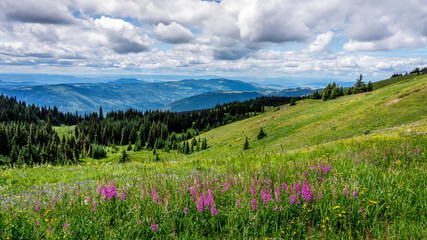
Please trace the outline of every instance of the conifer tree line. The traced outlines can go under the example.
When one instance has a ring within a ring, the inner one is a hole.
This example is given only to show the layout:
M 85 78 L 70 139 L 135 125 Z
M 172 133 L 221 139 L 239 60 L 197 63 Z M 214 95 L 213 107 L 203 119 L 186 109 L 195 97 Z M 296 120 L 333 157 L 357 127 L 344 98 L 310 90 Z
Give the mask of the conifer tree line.
M 410 72 L 410 74 L 417 74 L 415 75 L 426 74 L 427 72 L 427 67 L 423 67 L 423 68 L 416 67 L 415 69 Z M 406 74 L 400 73 L 395 73 L 390 77 L 392 78 L 406 76 L 408 75 L 408 72 L 404 73 Z
M 341 87 L 343 86 L 338 86 L 335 82 L 331 83 L 328 84 L 322 91 L 316 90 L 308 96 L 308 98 L 313 99 L 321 99 L 324 101 L 331 100 L 336 98 L 340 96 L 355 94 L 359 93 L 368 92 L 373 90 L 373 85 L 371 81 L 369 81 L 366 85 L 363 81 L 363 76 L 361 73 L 360 75 L 353 87 L 345 88 Z
M 176 112 L 148 111 L 143 112 L 132 109 L 125 111 L 111 111 L 104 115 L 101 107 L 98 113 L 86 114 L 82 115 L 62 112 L 56 107 L 51 108 L 28 105 L 23 101 L 19 101 L 14 97 L 0 96 L 0 164 L 20 165 L 25 164 L 29 165 L 38 164 L 77 164 L 80 158 L 91 157 L 98 159 L 106 156 L 105 146 L 127 145 L 129 150 L 138 151 L 160 149 L 164 151 L 175 150 L 183 154 L 187 154 L 209 148 L 206 139 L 197 137 L 200 133 L 219 126 L 243 119 L 264 111 L 265 106 L 277 106 L 291 102 L 291 97 L 263 96 L 253 100 L 223 104 L 210 109 L 177 113 Z M 60 138 L 51 126 L 76 125 L 74 133 Z

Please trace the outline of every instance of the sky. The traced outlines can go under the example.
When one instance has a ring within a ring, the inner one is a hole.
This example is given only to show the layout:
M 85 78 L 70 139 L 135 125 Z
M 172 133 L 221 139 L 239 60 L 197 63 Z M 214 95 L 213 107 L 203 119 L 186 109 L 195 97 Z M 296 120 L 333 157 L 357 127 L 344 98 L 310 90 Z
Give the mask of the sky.
M 366 79 L 378 80 L 389 77 L 392 73 L 410 71 L 416 67 L 427 67 L 427 0 L 225 0 L 219 1 L 181 0 L 1 0 L 0 5 L 0 73 L 34 73 L 80 75 L 142 75 L 165 75 L 194 76 L 210 75 L 226 77 L 259 79 L 276 78 L 333 78 L 354 80 L 362 73 Z

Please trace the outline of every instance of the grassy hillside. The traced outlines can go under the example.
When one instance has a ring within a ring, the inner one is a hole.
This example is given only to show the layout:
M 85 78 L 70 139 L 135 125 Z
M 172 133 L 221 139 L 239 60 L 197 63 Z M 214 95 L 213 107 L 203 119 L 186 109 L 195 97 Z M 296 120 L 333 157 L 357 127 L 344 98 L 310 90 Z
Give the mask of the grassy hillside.
M 346 96 L 331 101 L 309 100 L 304 100 L 291 107 L 285 105 L 279 110 L 273 111 L 215 129 L 202 135 L 208 139 L 211 149 L 200 153 L 200 157 L 216 157 L 233 153 L 242 152 L 242 148 L 246 135 L 249 139 L 251 148 L 250 152 L 264 154 L 282 152 L 299 148 L 373 132 L 377 130 L 398 126 L 410 122 L 427 119 L 427 75 L 412 76 L 411 80 L 403 81 L 372 92 Z M 256 137 L 262 126 L 268 136 L 258 141 Z
M 152 151 L 128 152 L 131 160 L 125 164 L 117 164 L 121 148 L 114 153 L 109 147 L 108 159 L 96 160 L 87 159 L 81 166 L 42 166 L 34 168 L 1 168 L 0 189 L 0 235 L 4 238 L 43 238 L 58 237 L 67 239 L 154 239 L 163 238 L 196 239 L 212 238 L 217 239 L 266 238 L 289 239 L 421 239 L 426 233 L 427 193 L 425 167 L 427 156 L 427 121 L 426 76 L 416 76 L 410 80 L 388 85 L 373 92 L 342 97 L 332 101 L 304 100 L 291 107 L 283 106 L 260 115 L 206 132 L 201 137 L 208 137 L 209 149 L 188 155 L 160 152 L 160 161 L 156 161 Z M 262 126 L 268 135 L 260 141 L 255 137 Z M 245 136 L 249 137 L 250 150 L 242 150 Z M 62 134 L 67 134 L 65 127 Z

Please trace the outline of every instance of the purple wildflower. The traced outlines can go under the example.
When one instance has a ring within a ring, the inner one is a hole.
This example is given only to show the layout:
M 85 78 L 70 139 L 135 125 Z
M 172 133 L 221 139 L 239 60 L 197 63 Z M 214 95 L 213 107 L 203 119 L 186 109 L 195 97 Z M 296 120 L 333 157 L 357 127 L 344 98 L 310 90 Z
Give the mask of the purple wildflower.
M 240 200 L 236 200 L 236 207 L 239 208 L 240 208 L 241 202 Z
M 184 214 L 187 215 L 188 213 L 187 209 L 189 208 L 186 206 L 185 206 L 184 210 Z
M 156 223 L 154 221 L 152 225 L 151 223 L 151 226 L 152 230 L 157 231 L 158 231 L 158 227 Z
M 346 187 L 343 192 L 343 193 L 347 198 L 348 196 L 348 192 Z
M 142 220 L 138 220 L 137 222 L 140 226 L 142 224 Z
M 320 191 L 318 194 L 318 198 L 321 199 L 323 198 L 323 195 Z
M 272 197 L 272 196 L 270 192 L 270 191 L 263 189 L 262 188 L 261 193 L 263 200 L 264 205 L 266 205 L 267 206 L 269 201 L 274 199 Z
M 153 203 L 157 203 L 158 197 L 156 188 L 155 186 L 152 190 Z
M 213 215 L 217 215 L 218 214 L 218 210 L 215 208 L 213 204 L 211 206 L 211 214 Z
M 227 181 L 227 183 L 226 181 L 223 185 L 222 192 L 225 192 L 227 189 L 228 191 L 231 185 L 231 183 Z
M 291 195 L 289 198 L 291 206 L 292 205 L 295 203 L 296 197 L 295 195 Z
M 282 191 L 283 191 L 288 188 L 288 185 L 285 183 L 283 183 L 282 186 Z
M 257 211 L 257 200 L 256 199 L 252 199 L 251 202 L 252 207 L 252 211 Z
M 357 190 L 355 190 L 352 195 L 354 198 L 357 198 L 358 195 Z
M 197 208 L 200 213 L 204 212 L 203 211 L 203 201 L 202 197 L 197 197 L 196 200 Z
M 303 182 L 302 185 L 302 191 L 303 197 L 307 204 L 313 199 L 313 189 L 310 189 L 309 185 L 307 183 Z
M 124 201 L 126 196 L 125 193 L 123 193 L 120 195 L 120 199 L 123 201 Z
M 323 170 L 324 174 L 328 173 L 330 170 L 330 165 L 329 165 L 323 168 Z

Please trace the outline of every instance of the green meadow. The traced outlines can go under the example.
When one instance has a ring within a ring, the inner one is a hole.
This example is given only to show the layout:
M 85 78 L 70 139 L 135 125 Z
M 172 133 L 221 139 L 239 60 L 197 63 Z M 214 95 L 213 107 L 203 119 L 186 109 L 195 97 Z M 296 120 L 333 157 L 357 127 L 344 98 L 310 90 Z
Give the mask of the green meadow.
M 60 166 L 43 165 L 32 167 L 2 167 L 0 182 L 0 236 L 4 239 L 210 239 L 257 239 L 422 239 L 427 233 L 427 176 L 425 172 L 427 137 L 427 75 L 410 75 L 374 84 L 374 92 L 345 96 L 329 101 L 306 99 L 297 102 L 295 106 L 284 105 L 278 108 L 270 108 L 264 113 L 205 132 L 198 137 L 207 139 L 209 148 L 185 156 L 174 151 L 166 152 L 158 151 L 158 158 L 150 151 L 126 151 L 130 159 L 125 163 L 118 163 L 126 146 L 107 147 L 107 158 L 97 160 L 82 157 L 80 165 Z M 73 125 L 54 128 L 60 136 L 73 133 Z M 261 139 L 256 138 L 261 126 L 267 135 Z M 242 149 L 247 136 L 250 149 Z

